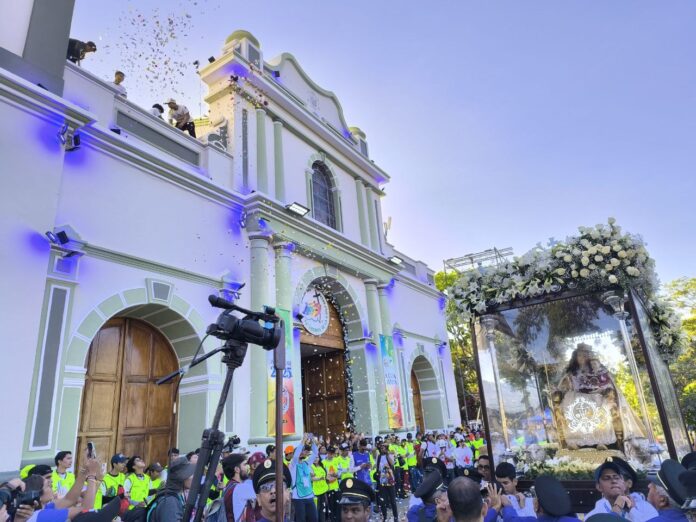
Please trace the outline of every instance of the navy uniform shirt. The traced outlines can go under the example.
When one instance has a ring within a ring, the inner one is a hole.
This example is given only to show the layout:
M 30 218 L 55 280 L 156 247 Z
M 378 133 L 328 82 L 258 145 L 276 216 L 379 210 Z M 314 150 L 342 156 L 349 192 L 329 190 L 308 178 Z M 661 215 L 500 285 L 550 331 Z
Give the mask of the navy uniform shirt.
M 415 505 L 410 508 L 407 513 L 407 518 L 408 522 L 413 522 L 432 521 L 436 519 L 436 506 L 433 504 L 421 504 L 419 505 Z M 422 515 L 420 511 L 423 511 Z M 421 515 L 423 518 L 421 521 Z
M 541 515 L 538 517 L 518 517 L 513 507 L 503 507 L 502 514 L 504 522 L 580 522 L 578 518 L 570 516 L 555 517 L 548 515 Z
M 648 522 L 687 522 L 688 520 L 685 514 L 681 510 L 672 508 L 673 509 L 666 509 L 658 511 L 658 516 L 649 520 Z

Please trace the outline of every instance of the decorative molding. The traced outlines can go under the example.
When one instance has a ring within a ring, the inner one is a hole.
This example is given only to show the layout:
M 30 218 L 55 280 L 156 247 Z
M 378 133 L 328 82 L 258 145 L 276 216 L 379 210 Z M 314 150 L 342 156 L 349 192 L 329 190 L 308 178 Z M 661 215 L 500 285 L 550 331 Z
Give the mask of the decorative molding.
M 215 278 L 157 262 L 149 260 L 125 253 L 115 251 L 85 242 L 84 249 L 84 253 L 88 256 L 113 262 L 119 264 L 154 272 L 204 285 L 211 286 L 218 288 L 223 288 L 223 282 L 221 278 Z
M 65 365 L 64 368 L 64 372 L 67 373 L 72 373 L 86 376 L 87 370 L 85 367 L 69 365 Z

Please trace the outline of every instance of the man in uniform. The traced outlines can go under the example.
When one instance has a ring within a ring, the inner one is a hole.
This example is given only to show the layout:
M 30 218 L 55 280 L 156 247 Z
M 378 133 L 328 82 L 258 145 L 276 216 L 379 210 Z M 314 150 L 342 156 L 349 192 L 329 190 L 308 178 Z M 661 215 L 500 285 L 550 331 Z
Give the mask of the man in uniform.
M 571 515 L 572 505 L 567 491 L 558 480 L 550 476 L 541 476 L 536 479 L 534 485 L 537 497 L 534 500 L 534 506 L 537 517 L 518 517 L 507 496 L 500 497 L 503 506 L 502 513 L 504 522 L 555 522 L 579 522 L 579 519 Z
M 414 492 L 414 496 L 422 500 L 422 504 L 410 507 L 407 513 L 407 518 L 408 522 L 432 522 L 436 517 L 436 504 L 437 498 L 441 495 L 446 494 L 446 489 L 443 478 L 439 471 L 434 470 L 426 475 L 418 489 Z
M 284 491 L 280 494 L 276 492 L 276 483 L 275 462 L 267 458 L 261 465 L 257 466 L 252 479 L 254 490 L 256 494 L 258 505 L 260 509 L 260 517 L 256 519 L 259 522 L 271 522 L 275 521 L 277 501 L 278 497 L 284 504 L 288 504 L 289 500 L 289 494 L 292 480 L 290 472 L 287 466 L 283 464 L 283 477 Z M 286 509 L 285 514 L 285 520 L 288 520 Z
M 680 480 L 680 476 L 687 470 L 684 467 L 673 460 L 669 459 L 662 463 L 661 467 L 656 476 L 652 477 L 649 482 L 647 501 L 658 511 L 658 516 L 650 522 L 686 522 L 687 518 L 681 508 L 685 501 L 689 496 L 686 489 Z
M 341 495 L 339 503 L 341 511 L 341 522 L 368 522 L 370 515 L 370 506 L 374 499 L 374 494 L 370 485 L 358 479 L 349 479 L 341 481 L 339 488 Z
M 484 502 L 478 485 L 473 481 L 464 477 L 460 477 L 454 479 L 450 484 L 447 493 L 448 498 L 453 517 L 455 522 L 482 522 L 487 512 L 487 504 Z
M 602 498 L 597 501 L 594 509 L 586 515 L 586 519 L 595 514 L 615 514 L 633 522 L 645 522 L 657 516 L 656 510 L 646 501 L 632 497 L 627 493 L 624 475 L 628 472 L 610 456 L 606 461 L 597 468 L 594 475 L 597 490 L 602 494 Z

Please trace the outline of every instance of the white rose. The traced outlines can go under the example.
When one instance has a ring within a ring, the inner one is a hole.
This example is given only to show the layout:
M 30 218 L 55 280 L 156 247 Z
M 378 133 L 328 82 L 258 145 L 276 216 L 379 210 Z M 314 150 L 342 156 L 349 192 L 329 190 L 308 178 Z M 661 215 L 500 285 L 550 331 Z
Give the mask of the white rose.
M 606 246 L 602 247 L 602 253 L 606 255 L 610 253 L 611 251 L 611 247 L 609 246 Z
M 610 263 L 614 266 L 619 266 L 620 264 L 620 260 L 616 258 L 612 258 L 610 261 Z
M 593 263 L 592 263 L 587 267 L 591 270 L 595 270 L 597 267 L 598 266 Z
M 604 258 L 602 255 L 596 255 L 594 258 L 595 261 L 597 262 L 601 262 L 605 259 Z
M 578 276 L 579 275 L 577 270 L 572 270 L 571 275 L 573 278 L 577 278 Z
M 614 284 L 618 283 L 618 279 L 615 275 L 611 274 L 612 275 L 609 275 L 608 279 L 611 284 Z
M 587 266 L 589 263 L 589 258 L 587 257 L 582 257 L 581 260 L 581 262 L 583 266 Z
M 618 252 L 622 250 L 622 247 L 618 242 L 614 241 L 612 243 L 613 246 L 612 247 L 615 252 Z
M 588 269 L 584 268 L 580 270 L 579 275 L 584 278 L 586 278 L 588 277 L 590 273 Z
M 613 266 L 612 264 L 606 264 L 605 266 L 605 270 L 608 271 L 612 271 L 614 267 Z
M 572 256 L 568 254 L 566 254 L 565 256 L 564 254 L 563 260 L 568 263 L 572 261 Z
M 608 222 L 610 225 L 614 225 L 616 221 L 614 217 L 610 217 L 608 218 Z
M 623 250 L 619 250 L 617 254 L 618 257 L 622 259 L 623 259 L 627 257 L 627 253 Z
M 566 271 L 567 270 L 563 268 L 559 268 L 555 270 L 555 273 L 560 276 L 561 276 L 565 275 Z
M 588 248 L 587 252 L 589 256 L 590 255 L 594 255 L 597 253 L 597 249 L 595 246 L 591 246 L 593 247 Z

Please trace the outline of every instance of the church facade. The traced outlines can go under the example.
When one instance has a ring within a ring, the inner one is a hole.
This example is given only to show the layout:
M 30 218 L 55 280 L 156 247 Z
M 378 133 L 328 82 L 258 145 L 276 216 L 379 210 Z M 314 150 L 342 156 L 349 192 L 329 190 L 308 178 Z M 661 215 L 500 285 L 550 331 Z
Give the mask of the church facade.
M 200 72 L 208 88 L 209 124 L 194 140 L 115 93 L 111 86 L 62 58 L 35 60 L 29 52 L 34 34 L 31 23 L 0 41 L 0 113 L 7 124 L 0 130 L 3 161 L 0 228 L 6 249 L 2 257 L 3 312 L 0 321 L 4 347 L 3 382 L 13 404 L 14 422 L 4 430 L 5 450 L 0 458 L 0 472 L 13 472 L 22 464 L 51 461 L 58 449 L 80 450 L 91 440 L 104 458 L 118 451 L 163 461 L 168 447 L 197 448 L 203 428 L 211 423 L 226 371 L 218 354 L 163 386 L 154 381 L 220 346 L 221 341 L 205 333 L 221 311 L 208 305 L 208 295 L 235 296 L 239 305 L 256 311 L 270 304 L 284 320 L 283 431 L 288 441 L 299 440 L 304 431 L 327 435 L 350 429 L 371 434 L 452 428 L 461 423 L 446 333 L 443 296 L 434 288 L 432 269 L 396 250 L 385 238 L 380 201 L 389 176 L 370 160 L 366 133 L 346 124 L 337 96 L 315 84 L 290 53 L 265 62 L 259 42 L 244 30 L 231 33 L 217 59 Z M 237 369 L 222 419 L 222 430 L 239 436 L 246 446 L 264 445 L 272 440 L 274 398 L 272 354 L 250 344 L 243 366 Z

